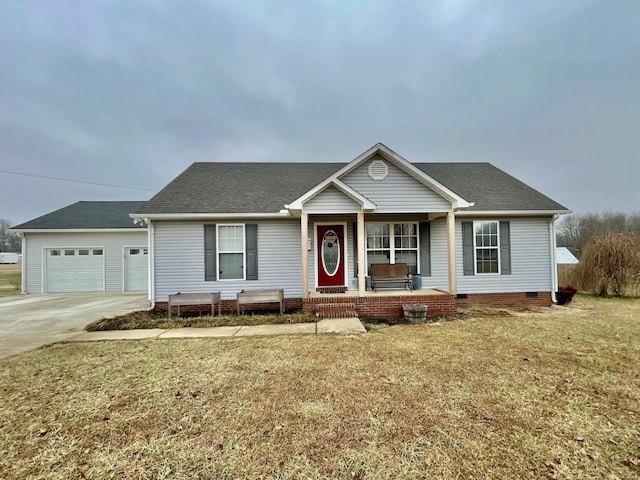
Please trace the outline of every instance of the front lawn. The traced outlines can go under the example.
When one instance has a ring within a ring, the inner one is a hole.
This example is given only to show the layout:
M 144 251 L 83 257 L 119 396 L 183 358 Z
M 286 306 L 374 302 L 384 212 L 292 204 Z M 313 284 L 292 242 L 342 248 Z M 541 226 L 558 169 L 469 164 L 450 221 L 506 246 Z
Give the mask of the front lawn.
M 607 300 L 579 297 L 569 306 L 503 316 L 476 314 L 470 318 L 429 325 L 378 326 L 370 333 L 353 336 L 322 335 L 217 339 L 196 339 L 58 344 L 0 362 L 0 440 L 0 479 L 122 478 L 127 479 L 388 479 L 455 478 L 498 479 L 551 478 L 566 479 L 637 478 L 640 474 L 640 300 Z

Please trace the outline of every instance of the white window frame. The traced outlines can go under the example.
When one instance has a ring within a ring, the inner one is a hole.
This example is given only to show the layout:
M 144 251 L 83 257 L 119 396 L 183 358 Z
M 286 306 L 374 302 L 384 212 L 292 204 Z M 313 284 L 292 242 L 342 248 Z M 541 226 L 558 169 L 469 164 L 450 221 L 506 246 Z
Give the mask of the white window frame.
M 216 224 L 216 277 L 218 281 L 225 282 L 243 281 L 246 280 L 246 228 L 244 223 L 233 223 L 231 224 Z M 221 279 L 220 276 L 220 269 L 221 265 L 220 260 L 220 254 L 227 254 L 229 253 L 242 253 L 242 277 L 230 279 L 231 278 Z M 242 227 L 242 233 L 243 237 L 242 242 L 242 251 L 221 251 L 219 243 L 220 243 L 220 227 Z
M 368 268 L 369 263 L 368 259 L 369 251 L 386 251 L 386 248 L 370 248 L 366 246 L 367 240 L 367 225 L 387 225 L 389 228 L 389 241 L 390 261 L 391 265 L 396 263 L 396 250 L 402 250 L 406 251 L 415 250 L 417 263 L 416 267 L 416 271 L 419 276 L 421 273 L 420 244 L 420 235 L 419 222 L 407 221 L 409 222 L 365 222 L 365 262 Z M 411 248 L 395 247 L 395 225 L 400 225 L 403 224 L 411 224 L 415 225 L 416 231 L 416 248 Z
M 484 276 L 501 275 L 501 261 L 500 238 L 500 222 L 497 220 L 480 220 L 478 221 L 473 221 L 473 237 L 474 269 L 474 274 Z M 477 246 L 476 241 L 476 225 L 486 224 L 488 223 L 492 223 L 496 225 L 496 230 L 497 244 L 495 247 Z M 478 261 L 477 254 L 478 250 L 495 250 L 497 251 L 498 272 L 478 272 Z

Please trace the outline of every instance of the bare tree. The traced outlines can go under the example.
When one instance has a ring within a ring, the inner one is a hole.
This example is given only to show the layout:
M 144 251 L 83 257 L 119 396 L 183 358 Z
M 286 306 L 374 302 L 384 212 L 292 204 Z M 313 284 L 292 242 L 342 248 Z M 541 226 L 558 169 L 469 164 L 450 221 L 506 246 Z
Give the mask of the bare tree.
M 574 214 L 563 217 L 558 224 L 557 235 L 557 241 L 559 246 L 564 246 L 569 248 L 578 258 L 586 246 L 591 239 L 596 236 L 605 235 L 609 233 L 634 233 L 640 237 L 640 212 L 629 214 L 613 212 L 598 213 Z
M 0 252 L 19 252 L 21 247 L 21 240 L 18 234 L 10 229 L 13 224 L 8 220 L 4 219 L 0 219 Z

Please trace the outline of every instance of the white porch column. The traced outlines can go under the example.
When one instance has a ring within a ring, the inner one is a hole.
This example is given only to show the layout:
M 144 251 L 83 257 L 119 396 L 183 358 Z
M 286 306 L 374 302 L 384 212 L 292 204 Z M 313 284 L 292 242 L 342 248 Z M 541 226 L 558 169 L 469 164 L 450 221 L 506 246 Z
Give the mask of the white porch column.
M 457 295 L 456 257 L 455 225 L 455 215 L 453 211 L 447 213 L 446 221 L 447 229 L 448 264 L 449 293 L 454 296 Z
M 308 268 L 308 214 L 304 212 L 301 215 L 301 250 L 302 272 L 302 298 L 308 298 L 309 296 L 308 273 L 309 275 Z
M 357 240 L 358 260 L 358 292 L 360 297 L 364 297 L 366 286 L 365 276 L 366 278 L 365 247 L 365 229 L 364 212 L 357 212 Z

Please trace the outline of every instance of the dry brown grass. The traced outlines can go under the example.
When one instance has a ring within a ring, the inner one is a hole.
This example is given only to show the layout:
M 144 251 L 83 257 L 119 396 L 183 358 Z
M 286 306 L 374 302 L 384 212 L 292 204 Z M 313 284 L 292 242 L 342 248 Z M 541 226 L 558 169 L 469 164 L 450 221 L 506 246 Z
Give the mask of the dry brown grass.
M 577 297 L 570 306 L 527 312 L 512 312 L 512 316 L 471 315 L 466 319 L 427 325 L 380 326 L 372 333 L 356 336 L 314 336 L 59 344 L 0 362 L 0 436 L 3 453 L 0 457 L 0 478 L 59 479 L 67 478 L 184 479 L 190 478 L 361 479 L 477 478 L 481 479 L 552 478 L 565 479 L 638 478 L 640 465 L 640 301 L 610 300 Z
M 20 294 L 21 289 L 21 264 L 0 264 L 0 297 Z

